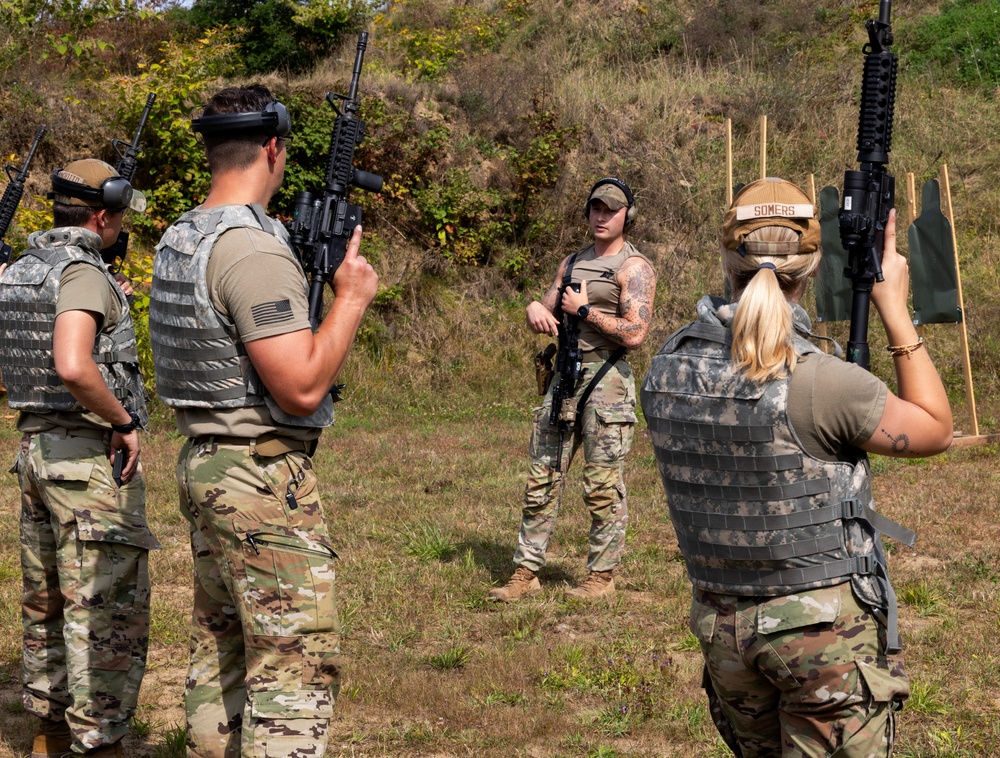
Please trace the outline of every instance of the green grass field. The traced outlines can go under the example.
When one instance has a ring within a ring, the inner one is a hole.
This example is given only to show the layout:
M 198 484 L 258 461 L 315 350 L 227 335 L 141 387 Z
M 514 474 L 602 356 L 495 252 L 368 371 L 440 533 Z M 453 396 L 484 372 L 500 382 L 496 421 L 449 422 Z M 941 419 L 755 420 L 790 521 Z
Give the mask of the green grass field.
M 588 605 L 563 599 L 564 589 L 584 578 L 587 520 L 579 498 L 579 474 L 573 469 L 541 596 L 508 606 L 489 605 L 484 594 L 509 576 L 524 477 L 531 397 L 526 386 L 522 413 L 516 411 L 518 397 L 492 410 L 388 410 L 342 403 L 339 424 L 325 435 L 316 458 L 329 523 L 341 559 L 338 581 L 348 663 L 328 756 L 724 756 L 700 690 L 700 654 L 686 624 L 689 587 L 667 514 L 648 437 L 642 426 L 627 466 L 631 520 L 619 591 L 611 601 Z M 921 533 L 914 551 L 890 544 L 890 570 L 901 601 L 901 622 L 913 694 L 900 722 L 897 756 L 998 756 L 1000 696 L 997 600 L 1000 581 L 996 447 L 978 446 L 924 461 L 875 460 L 875 491 L 881 510 Z M 152 554 L 153 632 L 148 669 L 129 747 L 129 755 L 182 756 L 182 702 L 190 597 L 190 562 L 185 525 L 176 513 L 172 466 L 181 441 L 162 417 L 144 442 L 151 525 L 165 549 Z M 33 724 L 20 705 L 19 580 L 16 485 L 12 474 L 3 478 L 0 534 L 0 757 L 26 756 Z M 13 459 L 17 437 L 12 415 L 5 415 L 0 432 L 3 453 Z

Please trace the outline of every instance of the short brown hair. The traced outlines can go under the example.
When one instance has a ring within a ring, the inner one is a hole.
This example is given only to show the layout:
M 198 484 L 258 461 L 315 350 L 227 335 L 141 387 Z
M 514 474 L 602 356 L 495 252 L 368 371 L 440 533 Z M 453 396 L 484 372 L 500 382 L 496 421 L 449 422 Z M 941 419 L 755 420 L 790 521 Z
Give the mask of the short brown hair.
M 269 135 L 262 129 L 260 132 L 238 132 L 204 135 L 204 140 L 209 167 L 212 173 L 228 170 L 242 170 L 247 168 L 256 160 L 259 148 Z M 276 99 L 267 88 L 262 85 L 256 84 L 239 87 L 228 87 L 218 92 L 210 99 L 203 112 L 203 116 L 219 115 L 233 113 L 250 113 L 263 110 Z
M 53 228 L 70 227 L 81 227 L 87 225 L 96 213 L 102 209 L 82 206 L 68 205 L 56 201 L 53 205 Z

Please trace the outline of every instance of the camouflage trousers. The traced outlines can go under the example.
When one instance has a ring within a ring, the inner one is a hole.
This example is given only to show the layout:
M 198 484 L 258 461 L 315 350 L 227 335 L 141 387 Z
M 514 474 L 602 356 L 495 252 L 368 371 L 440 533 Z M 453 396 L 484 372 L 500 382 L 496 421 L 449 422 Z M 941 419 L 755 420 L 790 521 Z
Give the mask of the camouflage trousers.
M 622 560 L 628 514 L 625 485 L 623 478 L 623 462 L 631 447 L 636 419 L 634 378 L 628 362 L 622 358 L 600 379 L 571 429 L 561 435 L 557 427 L 549 424 L 553 390 L 560 377 L 554 378 L 542 406 L 535 410 L 529 452 L 531 460 L 523 503 L 521 523 L 514 563 L 536 571 L 545 565 L 547 549 L 553 535 L 564 488 L 564 478 L 578 449 L 582 446 L 585 460 L 583 471 L 583 499 L 591 515 L 587 568 L 593 571 L 613 570 Z M 575 406 L 603 362 L 584 363 L 585 374 L 571 402 Z M 560 472 L 554 469 L 562 449 Z
M 696 590 L 691 612 L 691 631 L 699 638 L 706 663 L 706 685 L 713 717 L 723 737 L 741 758 L 818 758 L 835 754 L 840 758 L 879 758 L 891 755 L 895 726 L 895 714 L 909 693 L 909 685 L 901 658 L 883 655 L 885 631 L 866 606 L 857 600 L 848 581 L 837 586 L 774 598 L 738 598 Z
M 190 660 L 185 699 L 188 735 L 188 755 L 197 758 L 287 758 L 322 757 L 325 752 L 329 722 L 340 687 L 340 628 L 334 596 L 334 552 L 328 538 L 310 458 L 302 451 L 267 457 L 258 454 L 249 440 L 239 445 L 204 436 L 187 442 L 181 450 L 177 472 L 182 513 L 190 523 L 195 589 Z
M 67 722 L 73 736 L 73 752 L 81 752 L 116 742 L 128 732 L 128 721 L 135 711 L 146 662 L 149 633 L 150 582 L 148 572 L 148 550 L 160 547 L 146 525 L 145 486 L 140 469 L 121 489 L 113 482 L 108 457 L 108 437 L 97 432 L 49 432 L 24 435 L 15 465 L 21 489 L 21 554 L 23 585 L 23 702 L 26 710 L 42 719 Z

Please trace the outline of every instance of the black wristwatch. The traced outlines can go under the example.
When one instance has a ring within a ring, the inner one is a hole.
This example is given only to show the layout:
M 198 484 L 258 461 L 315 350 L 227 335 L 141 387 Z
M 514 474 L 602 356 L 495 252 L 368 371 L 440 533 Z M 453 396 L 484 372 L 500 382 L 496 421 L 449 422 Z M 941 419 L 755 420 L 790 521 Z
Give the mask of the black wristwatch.
M 129 414 L 131 419 L 128 424 L 120 425 L 111 424 L 112 431 L 122 434 L 129 434 L 142 424 L 139 416 L 136 412 L 126 408 L 126 410 Z
M 584 304 L 579 307 L 577 313 L 578 317 L 585 320 L 588 316 L 591 310 L 590 304 Z

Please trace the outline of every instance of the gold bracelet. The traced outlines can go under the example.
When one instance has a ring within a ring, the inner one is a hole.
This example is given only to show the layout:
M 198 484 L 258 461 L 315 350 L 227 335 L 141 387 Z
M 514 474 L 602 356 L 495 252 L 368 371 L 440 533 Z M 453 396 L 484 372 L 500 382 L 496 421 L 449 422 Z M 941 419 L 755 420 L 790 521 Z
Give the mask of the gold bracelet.
M 925 344 L 925 338 L 920 336 L 917 342 L 912 344 L 897 346 L 887 345 L 886 349 L 892 357 L 897 357 L 905 355 L 915 351 Z

